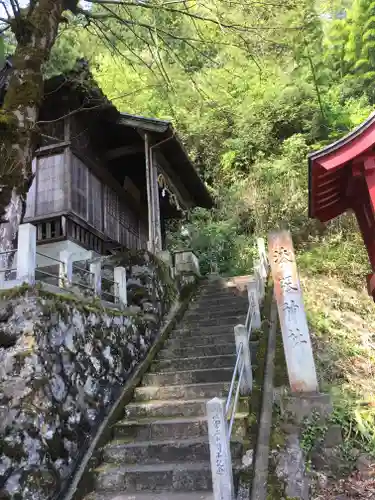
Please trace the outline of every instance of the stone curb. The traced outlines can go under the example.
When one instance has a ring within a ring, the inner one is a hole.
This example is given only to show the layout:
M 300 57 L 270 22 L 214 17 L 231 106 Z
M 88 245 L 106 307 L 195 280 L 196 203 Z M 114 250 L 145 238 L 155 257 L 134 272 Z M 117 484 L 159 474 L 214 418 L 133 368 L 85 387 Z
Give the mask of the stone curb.
M 273 384 L 275 365 L 274 361 L 276 348 L 276 338 L 278 319 L 277 308 L 275 300 L 273 297 L 271 304 L 269 327 L 269 332 L 265 368 L 262 396 L 262 402 L 260 414 L 259 425 L 255 455 L 254 468 L 250 500 L 266 500 L 267 496 L 267 485 L 269 461 L 269 449 L 272 424 L 273 404 Z
M 120 396 L 114 403 L 109 413 L 100 425 L 90 445 L 76 471 L 73 475 L 67 490 L 58 496 L 58 500 L 79 500 L 88 493 L 85 487 L 85 476 L 88 472 L 91 460 L 96 450 L 102 446 L 109 438 L 113 424 L 119 419 L 125 406 L 132 400 L 134 391 L 140 383 L 143 377 L 148 370 L 155 357 L 163 346 L 168 337 L 187 309 L 196 290 L 195 288 L 182 302 L 176 301 L 173 305 L 155 341 L 144 360 L 138 365 L 131 377 L 126 384 Z M 87 482 L 90 482 L 89 477 Z

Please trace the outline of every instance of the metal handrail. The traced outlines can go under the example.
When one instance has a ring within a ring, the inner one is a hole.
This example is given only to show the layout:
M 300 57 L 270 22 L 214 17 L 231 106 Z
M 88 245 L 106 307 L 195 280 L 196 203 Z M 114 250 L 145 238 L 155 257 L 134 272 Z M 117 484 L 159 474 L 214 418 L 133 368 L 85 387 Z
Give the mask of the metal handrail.
M 241 365 L 243 347 L 244 349 L 243 343 L 241 343 L 238 349 L 236 361 L 232 377 L 229 391 L 225 407 L 225 412 L 228 418 L 234 388 L 238 372 L 238 379 L 236 391 L 229 424 L 228 431 L 228 438 L 230 441 L 232 429 L 237 407 L 241 383 L 245 365 L 243 361 Z M 255 314 L 254 303 L 249 304 L 249 306 L 245 326 L 248 332 L 248 342 L 250 339 L 251 333 L 251 329 L 253 321 Z
M 114 301 L 115 303 L 118 298 L 118 284 L 116 281 L 103 277 L 102 276 L 102 280 L 106 281 L 114 285 L 114 293 L 110 293 L 112 292 L 102 290 L 102 295 L 108 295 L 114 298 L 115 299 Z
M 116 283 L 115 281 L 105 277 L 102 277 L 102 282 L 103 280 L 108 282 L 111 283 L 116 284 Z
M 235 489 L 233 479 L 231 448 L 231 436 L 236 416 L 236 412 L 239 402 L 240 394 L 250 395 L 253 387 L 253 380 L 251 363 L 250 340 L 253 329 L 261 327 L 260 307 L 264 299 L 266 282 L 269 269 L 267 255 L 262 249 L 264 241 L 258 241 L 258 248 L 260 263 L 254 264 L 253 277 L 248 287 L 248 294 L 249 300 L 245 324 L 237 325 L 234 330 L 236 341 L 237 354 L 229 391 L 226 401 L 220 398 L 213 398 L 207 402 L 207 421 L 213 486 L 215 500 L 231 500 L 235 495 Z
M 229 426 L 228 433 L 228 438 L 230 441 L 232 429 L 236 412 L 236 408 L 238 403 L 239 394 L 240 390 L 241 382 L 244 370 L 245 364 L 246 363 L 242 362 L 242 366 L 239 374 L 239 378 L 234 401 L 232 413 Z
M 232 378 L 229 392 L 227 398 L 225 409 L 226 414 L 227 414 L 229 409 L 233 391 L 235 383 L 236 376 L 238 368 L 241 358 L 241 356 L 243 348 L 243 344 L 241 343 L 239 347 L 239 352 L 238 350 L 236 362 Z
M 39 274 L 43 274 L 43 275 L 57 279 L 59 279 L 59 276 L 55 274 L 53 274 L 43 270 L 43 268 L 39 268 L 38 266 L 37 270 Z
M 89 270 L 75 264 L 77 263 L 73 262 L 72 265 L 72 267 L 82 272 L 89 274 L 93 276 L 95 274 Z
M 45 254 L 38 252 L 36 252 L 36 254 L 43 257 L 51 260 L 60 264 L 62 264 L 64 263 L 60 260 Z M 45 267 L 47 266 L 43 266 L 41 267 Z
M 245 328 L 247 329 L 248 333 L 248 341 L 250 340 L 252 328 L 252 325 L 255 314 L 255 310 L 253 307 L 253 311 L 251 315 L 249 327 L 248 325 L 248 328 L 245 322 Z M 249 310 L 250 312 L 250 308 L 249 306 Z
M 12 253 L 16 253 L 17 251 L 17 249 L 13 249 L 11 250 L 1 251 L 0 253 L 0 257 L 2 255 L 7 255 Z

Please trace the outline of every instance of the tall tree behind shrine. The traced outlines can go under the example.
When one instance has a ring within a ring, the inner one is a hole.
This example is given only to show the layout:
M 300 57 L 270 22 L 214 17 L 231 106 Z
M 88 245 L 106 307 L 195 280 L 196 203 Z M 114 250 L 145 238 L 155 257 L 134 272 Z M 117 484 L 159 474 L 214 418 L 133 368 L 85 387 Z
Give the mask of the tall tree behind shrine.
M 253 57 L 253 48 L 265 44 L 264 39 L 274 31 L 273 23 L 282 9 L 289 7 L 289 2 L 275 10 L 272 3 L 254 3 L 246 0 L 235 2 L 235 10 L 227 0 L 207 2 L 202 5 L 194 1 L 170 1 L 162 2 L 155 0 L 149 2 L 89 0 L 82 2 L 78 0 L 29 0 L 26 5 L 18 0 L 3 0 L 1 4 L 1 29 L 13 33 L 16 43 L 7 89 L 0 114 L 0 251 L 14 247 L 18 226 L 22 220 L 27 192 L 32 180 L 32 160 L 39 135 L 38 120 L 39 109 L 43 98 L 43 68 L 49 60 L 60 27 L 66 25 L 72 17 L 110 46 L 115 53 L 122 54 L 133 67 L 140 63 L 145 65 L 153 72 L 159 72 L 166 85 L 173 86 L 165 67 L 165 60 L 178 62 L 187 72 L 192 71 L 202 57 L 213 64 L 217 64 L 215 48 L 224 44 L 235 45 Z M 180 46 L 184 46 L 184 57 L 181 57 Z M 245 17 L 253 21 L 243 23 Z

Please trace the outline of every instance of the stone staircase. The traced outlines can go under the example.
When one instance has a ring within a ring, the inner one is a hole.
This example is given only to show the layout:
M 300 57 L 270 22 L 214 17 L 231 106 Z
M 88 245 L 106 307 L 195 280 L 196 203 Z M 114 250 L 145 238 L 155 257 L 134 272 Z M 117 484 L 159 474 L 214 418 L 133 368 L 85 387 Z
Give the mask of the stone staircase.
M 101 465 L 96 471 L 95 490 L 85 500 L 212 500 L 212 486 L 206 417 L 206 401 L 214 397 L 227 397 L 236 359 L 233 327 L 239 323 L 244 323 L 248 305 L 247 295 L 240 278 L 233 281 L 217 280 L 209 282 L 202 286 L 199 294 L 186 313 L 182 321 L 168 339 L 135 393 L 133 402 L 124 409 L 124 419 L 116 423 L 113 429 L 113 440 L 103 448 Z M 232 458 L 240 463 L 243 452 L 243 441 L 248 435 L 248 406 L 246 400 L 240 400 L 232 435 Z M 254 359 L 257 342 L 252 342 L 252 354 Z

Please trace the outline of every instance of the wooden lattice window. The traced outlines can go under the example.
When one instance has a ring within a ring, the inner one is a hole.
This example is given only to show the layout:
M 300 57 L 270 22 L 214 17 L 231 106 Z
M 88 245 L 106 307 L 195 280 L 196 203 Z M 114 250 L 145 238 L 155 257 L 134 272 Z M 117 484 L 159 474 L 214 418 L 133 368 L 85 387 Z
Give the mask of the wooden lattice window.
M 72 208 L 74 212 L 85 220 L 87 220 L 88 216 L 88 169 L 78 158 L 73 155 L 72 158 L 72 181 L 71 185 L 72 195 Z
M 119 241 L 119 208 L 118 197 L 116 193 L 107 186 L 106 185 L 105 192 L 105 232 L 107 236 L 111 239 L 115 241 Z
M 35 215 L 50 215 L 64 210 L 65 206 L 66 176 L 66 169 L 64 163 L 64 154 L 54 154 L 56 155 L 38 157 L 36 161 L 36 177 L 34 181 L 36 184 L 36 194 Z
M 102 193 L 102 184 L 91 172 L 88 168 L 80 159 L 73 155 L 72 158 L 72 182 L 71 186 L 72 194 L 72 208 L 75 213 L 95 228 L 101 231 L 102 229 L 103 198 Z
M 88 223 L 97 229 L 102 231 L 103 221 L 103 204 L 102 187 L 102 183 L 89 171 L 89 182 L 88 213 Z
M 125 204 L 121 203 L 119 209 L 119 239 L 120 243 L 128 248 L 138 248 L 139 232 L 139 224 L 138 219 L 133 211 L 128 207 Z

